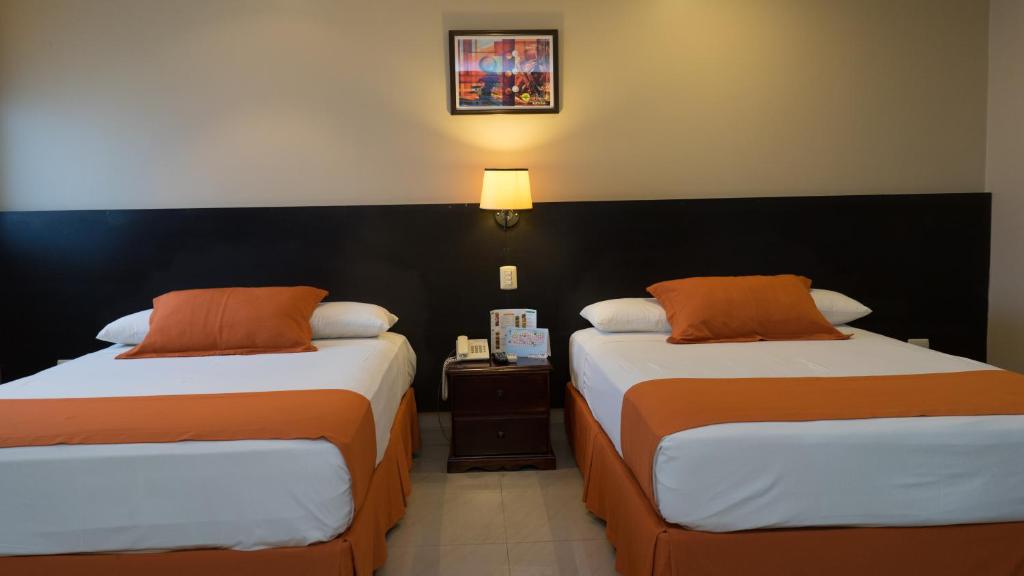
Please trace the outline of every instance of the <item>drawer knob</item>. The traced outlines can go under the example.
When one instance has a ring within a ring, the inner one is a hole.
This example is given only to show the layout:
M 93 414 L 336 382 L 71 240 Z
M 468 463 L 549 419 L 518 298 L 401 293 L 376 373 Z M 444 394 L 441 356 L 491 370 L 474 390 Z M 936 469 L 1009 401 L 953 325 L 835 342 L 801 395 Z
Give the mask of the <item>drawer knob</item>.
M 502 439 L 504 438 L 505 434 L 505 432 L 501 430 L 500 429 L 497 433 L 497 438 Z
M 504 390 L 500 388 L 499 388 L 496 393 L 498 399 L 502 399 L 504 396 Z

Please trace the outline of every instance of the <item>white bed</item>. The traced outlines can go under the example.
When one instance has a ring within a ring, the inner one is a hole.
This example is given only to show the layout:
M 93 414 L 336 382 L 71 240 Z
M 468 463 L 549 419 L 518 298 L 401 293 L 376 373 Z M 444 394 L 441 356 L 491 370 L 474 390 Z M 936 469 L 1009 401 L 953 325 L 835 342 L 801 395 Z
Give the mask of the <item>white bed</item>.
M 719 424 L 680 432 L 663 439 L 654 460 L 655 503 L 665 520 L 691 529 L 718 532 L 764 528 L 826 526 L 915 526 L 1024 520 L 1024 416 L 980 416 Z M 847 341 L 800 341 L 681 345 L 666 344 L 664 333 L 606 334 L 592 328 L 575 332 L 570 343 L 572 381 L 621 455 L 620 418 L 624 393 L 633 385 L 650 379 L 678 377 L 714 378 L 882 375 L 972 371 L 995 369 L 986 364 L 933 351 L 844 325 L 841 330 L 854 336 Z
M 332 539 L 346 530 L 352 521 L 351 479 L 341 453 L 326 440 L 249 440 L 103 445 L 67 445 L 0 449 L 0 555 L 60 554 L 82 552 L 160 550 L 205 547 L 245 550 L 286 546 L 301 546 Z M 317 340 L 318 353 L 127 360 L 113 359 L 127 347 L 114 346 L 0 387 L 0 399 L 164 395 L 312 389 L 348 389 L 369 398 L 375 422 L 378 463 L 387 447 L 394 417 L 415 373 L 415 356 L 405 337 L 388 332 L 378 338 Z

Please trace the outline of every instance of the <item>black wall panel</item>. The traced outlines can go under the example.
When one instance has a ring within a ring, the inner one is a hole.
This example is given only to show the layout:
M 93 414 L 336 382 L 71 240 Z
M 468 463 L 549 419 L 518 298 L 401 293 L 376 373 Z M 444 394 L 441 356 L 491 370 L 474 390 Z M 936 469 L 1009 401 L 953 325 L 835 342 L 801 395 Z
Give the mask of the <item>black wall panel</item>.
M 496 307 L 532 307 L 538 309 L 540 325 L 551 329 L 557 382 L 568 379 L 567 343 L 570 333 L 587 325 L 577 312 L 588 303 L 611 297 L 642 296 L 647 285 L 660 280 L 695 275 L 799 273 L 812 277 L 816 286 L 846 292 L 876 311 L 856 325 L 899 338 L 928 337 L 938 351 L 985 359 L 991 202 L 990 194 L 860 196 L 563 203 L 545 203 L 523 213 L 520 225 L 504 234 L 491 215 L 474 205 L 431 205 L 141 210 L 0 213 L 0 311 L 0 367 L 5 382 L 50 366 L 59 358 L 71 358 L 104 346 L 93 337 L 107 321 L 150 306 L 152 297 L 173 289 L 238 285 L 315 285 L 330 290 L 329 299 L 377 302 L 402 317 L 395 329 L 409 338 L 418 355 L 417 398 L 422 410 L 436 409 L 441 363 L 458 334 L 485 337 L 488 311 Z M 520 289 L 510 293 L 498 289 L 498 266 L 507 263 L 518 265 Z M 555 386 L 555 404 L 560 406 L 562 390 Z

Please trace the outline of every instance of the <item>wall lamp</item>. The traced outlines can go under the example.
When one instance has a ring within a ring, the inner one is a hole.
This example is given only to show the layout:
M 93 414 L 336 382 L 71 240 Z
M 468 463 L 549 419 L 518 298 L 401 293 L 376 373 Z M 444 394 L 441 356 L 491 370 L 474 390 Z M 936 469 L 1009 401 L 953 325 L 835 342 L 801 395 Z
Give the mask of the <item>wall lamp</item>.
M 486 210 L 496 210 L 495 217 L 496 222 L 506 230 L 516 225 L 520 219 L 517 210 L 533 209 L 531 190 L 528 168 L 485 168 L 480 203 L 480 208 Z

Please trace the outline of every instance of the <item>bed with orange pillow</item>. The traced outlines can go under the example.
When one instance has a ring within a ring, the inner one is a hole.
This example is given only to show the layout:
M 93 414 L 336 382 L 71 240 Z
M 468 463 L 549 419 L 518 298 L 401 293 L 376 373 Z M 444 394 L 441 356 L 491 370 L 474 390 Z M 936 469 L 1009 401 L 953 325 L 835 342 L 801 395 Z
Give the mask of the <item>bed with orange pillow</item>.
M 831 327 L 804 298 L 810 283 L 793 276 L 778 279 L 759 276 L 750 285 L 730 278 L 681 281 L 651 287 L 670 319 L 671 333 L 603 333 L 592 327 L 573 334 L 570 345 L 572 382 L 567 390 L 567 426 L 585 482 L 584 498 L 590 510 L 608 521 L 608 536 L 616 548 L 621 573 L 693 576 L 739 574 L 1018 574 L 1024 565 L 1024 398 L 1024 378 L 979 362 L 931 351 L 848 326 Z
M 232 289 L 171 293 L 156 299 L 148 335 L 137 347 L 117 345 L 0 387 L 0 573 L 9 574 L 231 574 L 369 574 L 385 560 L 384 534 L 401 516 L 411 487 L 408 472 L 419 437 L 411 385 L 416 359 L 405 337 L 387 331 L 376 337 L 312 340 L 309 318 L 326 292 L 300 287 L 276 289 Z

